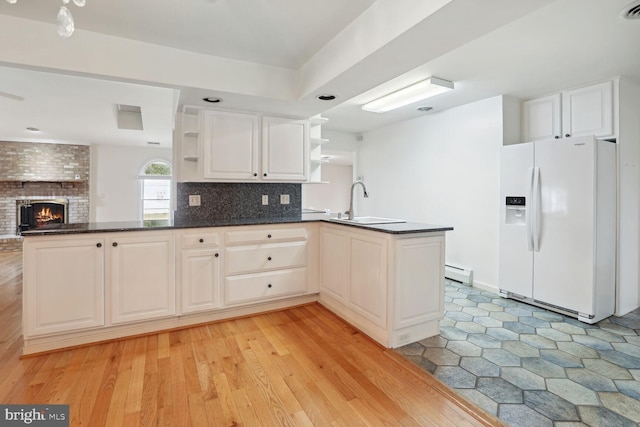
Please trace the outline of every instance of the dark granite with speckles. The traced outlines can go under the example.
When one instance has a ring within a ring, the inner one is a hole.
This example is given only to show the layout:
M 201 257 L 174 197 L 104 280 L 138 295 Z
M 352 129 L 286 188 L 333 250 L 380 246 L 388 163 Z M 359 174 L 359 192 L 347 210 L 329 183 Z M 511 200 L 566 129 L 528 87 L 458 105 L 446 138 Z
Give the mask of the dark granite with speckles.
M 175 219 L 181 221 L 192 221 L 199 222 L 248 218 L 283 218 L 300 216 L 302 211 L 301 206 L 301 184 L 297 183 L 177 183 L 177 210 L 175 214 Z M 201 201 L 201 206 L 189 206 L 188 199 L 190 195 L 200 195 Z M 280 195 L 288 194 L 291 202 L 287 205 L 280 205 Z M 268 195 L 269 205 L 262 205 L 262 195 Z

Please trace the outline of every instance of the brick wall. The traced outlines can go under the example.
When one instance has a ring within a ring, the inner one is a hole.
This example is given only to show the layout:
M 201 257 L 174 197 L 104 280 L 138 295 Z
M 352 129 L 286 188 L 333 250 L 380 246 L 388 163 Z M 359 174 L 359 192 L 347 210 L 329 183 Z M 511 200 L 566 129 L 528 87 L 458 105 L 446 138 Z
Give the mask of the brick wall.
M 0 146 L 0 181 L 71 181 L 75 180 L 88 181 L 90 169 L 90 146 L 74 145 L 16 142 L 1 141 Z
M 90 159 L 90 146 L 12 142 L 0 142 L 0 202 L 0 235 L 15 235 L 17 226 L 16 221 L 16 199 L 52 199 L 61 198 L 69 200 L 68 220 L 72 223 L 88 222 L 90 193 L 89 179 Z

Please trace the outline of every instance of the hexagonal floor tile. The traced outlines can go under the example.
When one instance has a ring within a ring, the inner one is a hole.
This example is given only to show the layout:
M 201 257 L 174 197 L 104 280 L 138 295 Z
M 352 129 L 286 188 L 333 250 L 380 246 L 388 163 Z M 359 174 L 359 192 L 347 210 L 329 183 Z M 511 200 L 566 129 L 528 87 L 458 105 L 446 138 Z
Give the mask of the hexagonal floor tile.
M 462 357 L 460 362 L 460 366 L 468 371 L 473 374 L 480 377 L 496 377 L 500 375 L 501 370 L 499 366 L 491 362 L 484 358 L 480 357 Z
M 575 382 L 595 391 L 608 391 L 613 392 L 617 391 L 614 381 L 588 369 L 578 368 L 567 368 L 566 371 L 568 378 Z
M 546 390 L 540 391 L 524 391 L 524 400 L 526 405 L 547 417 L 555 421 L 580 421 L 578 413 L 574 404 Z M 565 380 L 557 380 L 561 381 Z
M 582 359 L 587 358 L 598 358 L 598 353 L 594 350 L 579 343 L 573 342 L 557 342 L 558 350 L 560 350 L 570 354 Z
M 605 376 L 610 379 L 632 379 L 633 377 L 628 369 L 624 368 L 612 363 L 605 360 L 599 359 L 585 359 L 583 362 L 585 368 Z
M 630 420 L 602 406 L 578 406 L 578 412 L 584 423 L 590 426 L 605 426 L 628 427 L 637 427 L 637 424 Z
M 483 348 L 501 348 L 501 341 L 493 337 L 486 334 L 468 334 L 468 341 Z
M 506 350 L 502 349 L 484 349 L 482 355 L 486 359 L 500 366 L 520 366 L 521 362 L 521 358 L 518 356 Z
M 568 379 L 547 379 L 547 387 L 548 391 L 576 405 L 598 405 L 599 403 L 597 393 L 575 382 Z
M 616 393 L 600 392 L 598 395 L 603 406 L 637 423 L 640 423 L 640 401 L 627 396 L 621 393 Z
M 503 367 L 501 370 L 501 377 L 516 386 L 524 390 L 546 390 L 546 384 L 544 378 L 526 369 L 519 367 Z
M 518 356 L 523 357 L 539 357 L 540 355 L 539 349 L 521 341 L 504 341 L 502 344 L 502 348 Z
M 557 350 L 550 350 L 544 349 L 540 350 L 540 354 L 541 358 L 562 367 L 566 368 L 570 368 L 583 367 L 583 364 L 580 358 L 574 356 L 567 353 L 563 351 Z
M 445 348 L 427 348 L 424 350 L 423 357 L 428 359 L 437 365 L 458 365 L 460 360 L 460 356 L 449 350 Z
M 511 404 L 504 404 L 499 406 L 498 416 L 512 427 L 532 427 L 530 426 L 542 427 L 553 426 L 553 422 L 539 413 L 525 405 Z
M 575 335 L 573 338 L 575 342 L 576 342 L 596 350 L 613 350 L 612 345 L 608 342 L 594 336 L 590 335 Z
M 451 341 L 447 344 L 446 348 L 461 356 L 480 356 L 482 352 L 482 348 L 474 344 L 467 341 Z
M 565 370 L 561 367 L 555 364 L 540 358 L 536 357 L 529 358 L 521 358 L 522 367 L 536 374 L 546 378 L 566 378 Z
M 523 391 L 519 388 L 501 378 L 490 378 L 482 377 L 477 379 L 476 386 L 476 390 L 486 395 L 498 403 L 523 403 Z
M 474 388 L 476 384 L 476 376 L 457 366 L 440 366 L 435 369 L 434 375 L 443 382 L 453 388 Z

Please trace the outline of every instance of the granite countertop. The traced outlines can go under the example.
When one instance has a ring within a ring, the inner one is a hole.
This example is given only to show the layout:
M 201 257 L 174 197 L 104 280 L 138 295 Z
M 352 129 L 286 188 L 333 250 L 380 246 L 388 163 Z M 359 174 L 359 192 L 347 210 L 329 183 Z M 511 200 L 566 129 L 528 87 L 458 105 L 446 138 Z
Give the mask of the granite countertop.
M 431 232 L 452 231 L 453 227 L 410 222 L 382 224 L 358 224 L 335 220 L 324 214 L 315 213 L 311 214 L 306 214 L 290 217 L 264 218 L 249 218 L 221 219 L 205 221 L 169 220 L 106 222 L 63 224 L 55 224 L 21 232 L 23 236 L 61 235 L 90 233 L 163 230 L 251 225 L 260 225 L 298 223 L 321 221 L 352 227 L 393 234 L 405 234 Z

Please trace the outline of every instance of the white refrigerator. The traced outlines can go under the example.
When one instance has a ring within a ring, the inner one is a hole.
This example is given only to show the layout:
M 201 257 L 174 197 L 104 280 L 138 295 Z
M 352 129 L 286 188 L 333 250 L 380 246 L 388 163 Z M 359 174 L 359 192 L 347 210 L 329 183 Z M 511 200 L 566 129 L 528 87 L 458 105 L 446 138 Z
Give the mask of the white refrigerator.
M 499 260 L 499 284 L 501 296 L 517 299 L 575 317 L 584 322 L 595 323 L 613 314 L 615 309 L 617 186 L 615 143 L 597 140 L 593 137 L 576 137 L 503 146 L 501 153 L 501 214 Z

